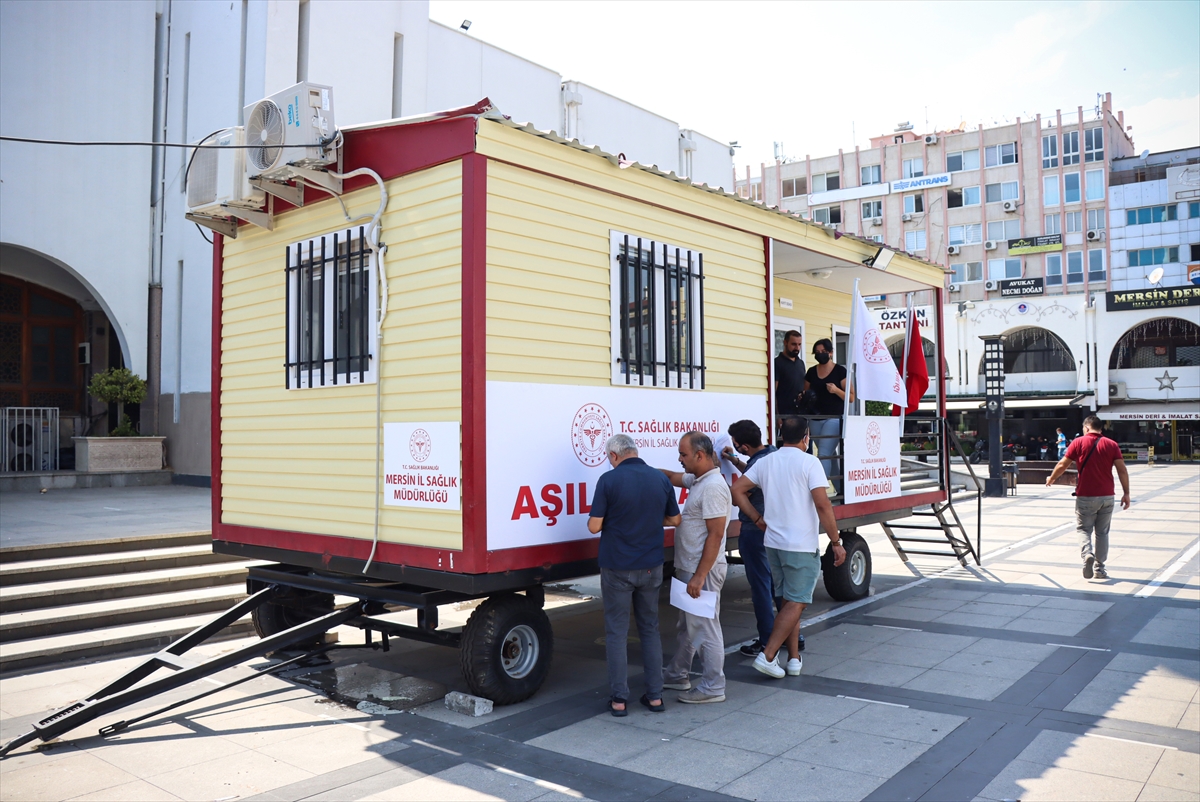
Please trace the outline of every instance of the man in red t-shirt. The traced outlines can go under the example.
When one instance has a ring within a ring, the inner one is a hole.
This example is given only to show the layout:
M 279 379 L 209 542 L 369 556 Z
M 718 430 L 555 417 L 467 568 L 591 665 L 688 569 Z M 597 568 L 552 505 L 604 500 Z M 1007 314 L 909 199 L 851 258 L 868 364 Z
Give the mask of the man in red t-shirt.
M 1114 440 L 1102 436 L 1103 423 L 1097 416 L 1089 416 L 1084 421 L 1084 435 L 1071 442 L 1064 455 L 1045 482 L 1049 488 L 1074 463 L 1078 464 L 1076 484 L 1076 517 L 1082 557 L 1084 561 L 1083 576 L 1088 579 L 1108 580 L 1105 562 L 1108 554 L 1110 525 L 1114 507 L 1114 485 L 1111 471 L 1115 466 L 1122 488 L 1121 506 L 1128 510 L 1130 503 L 1129 477 L 1119 446 Z

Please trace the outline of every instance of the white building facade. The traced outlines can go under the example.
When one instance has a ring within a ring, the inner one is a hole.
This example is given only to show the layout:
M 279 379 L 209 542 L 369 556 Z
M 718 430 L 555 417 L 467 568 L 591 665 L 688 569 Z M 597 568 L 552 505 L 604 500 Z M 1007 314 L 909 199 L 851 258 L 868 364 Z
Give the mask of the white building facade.
M 1112 419 L 1115 436 L 1131 445 L 1156 445 L 1175 457 L 1190 458 L 1200 447 L 1200 330 L 1200 198 L 1200 161 L 1196 149 L 1138 157 L 1123 112 L 1113 110 L 1111 96 L 1104 95 L 1093 109 L 1042 116 L 993 127 L 919 133 L 903 123 L 891 134 L 873 138 L 870 148 L 767 165 L 737 181 L 738 193 L 945 265 L 944 328 L 948 405 L 959 431 L 971 434 L 981 428 L 983 336 L 1006 337 L 1006 438 L 1048 437 L 1059 427 L 1075 435 L 1085 415 L 1095 412 Z M 904 297 L 877 298 L 875 316 L 903 319 Z M 1167 300 L 1125 301 L 1122 292 L 1165 291 Z M 901 325 L 888 337 L 894 353 L 901 347 Z M 918 297 L 915 305 L 927 312 L 931 297 Z M 807 331 L 808 342 L 832 333 Z M 1156 284 L 1150 280 L 1153 267 L 1163 267 Z M 929 341 L 937 335 L 928 325 L 922 332 Z
M 106 3 L 11 0 L 0 4 L 0 130 L 5 136 L 60 140 L 194 143 L 214 131 L 240 123 L 244 106 L 304 79 L 334 87 L 337 124 L 343 126 L 471 105 L 485 97 L 512 118 L 714 186 L 732 185 L 731 147 L 533 62 L 428 19 L 428 2 L 341 3 L 334 0 L 235 0 L 231 3 L 166 0 L 110 0 Z M 148 380 L 150 396 L 140 409 L 140 431 L 167 435 L 167 459 L 179 480 L 205 484 L 210 473 L 211 244 L 185 217 L 187 149 L 66 147 L 6 141 L 0 144 L 0 254 L 4 293 L 0 314 L 0 406 L 55 406 L 64 412 L 64 434 L 104 433 L 116 420 L 83 391 L 91 374 L 121 363 Z M 39 310 L 70 310 L 61 320 Z M 33 340 L 49 336 L 49 352 Z

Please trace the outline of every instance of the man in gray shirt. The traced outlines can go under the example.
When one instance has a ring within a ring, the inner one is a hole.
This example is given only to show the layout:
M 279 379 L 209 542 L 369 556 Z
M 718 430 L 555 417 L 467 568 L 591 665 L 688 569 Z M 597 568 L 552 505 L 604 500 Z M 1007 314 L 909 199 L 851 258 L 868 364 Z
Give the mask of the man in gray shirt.
M 662 470 L 674 486 L 689 488 L 680 525 L 675 529 L 674 544 L 675 577 L 686 584 L 689 595 L 699 599 L 701 589 L 718 593 L 715 617 L 710 619 L 679 611 L 677 625 L 678 645 L 674 656 L 664 672 L 664 688 L 684 691 L 677 700 L 690 704 L 725 702 L 724 645 L 720 619 L 720 592 L 726 577 L 725 534 L 732 506 L 730 489 L 722 476 L 711 439 L 701 432 L 693 431 L 682 436 L 678 444 L 679 460 L 685 473 Z M 688 675 L 696 653 L 700 656 L 702 676 L 694 688 Z

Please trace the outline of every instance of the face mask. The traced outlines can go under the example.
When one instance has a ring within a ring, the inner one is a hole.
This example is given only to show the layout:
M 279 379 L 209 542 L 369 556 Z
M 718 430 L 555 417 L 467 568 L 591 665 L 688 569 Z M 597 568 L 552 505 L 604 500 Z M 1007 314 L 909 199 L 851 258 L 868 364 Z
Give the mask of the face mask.
M 829 353 L 821 352 L 814 355 L 817 362 L 821 364 L 825 364 L 829 362 L 830 358 Z

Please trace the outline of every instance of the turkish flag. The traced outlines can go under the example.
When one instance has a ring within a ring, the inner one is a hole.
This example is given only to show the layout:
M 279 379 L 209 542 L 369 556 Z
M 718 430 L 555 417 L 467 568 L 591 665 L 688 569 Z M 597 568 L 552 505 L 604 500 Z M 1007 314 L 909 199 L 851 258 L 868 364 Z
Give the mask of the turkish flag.
M 911 414 L 918 410 L 920 399 L 929 387 L 930 379 L 923 351 L 923 341 L 920 335 L 919 326 L 916 316 L 911 311 L 909 315 L 907 373 L 907 391 L 908 405 L 905 414 Z M 899 405 L 893 405 L 892 416 L 899 416 L 901 412 Z

